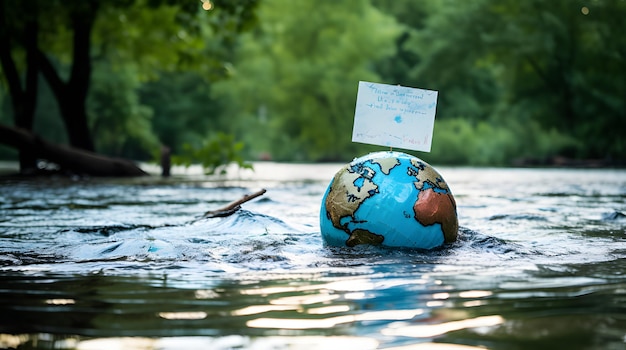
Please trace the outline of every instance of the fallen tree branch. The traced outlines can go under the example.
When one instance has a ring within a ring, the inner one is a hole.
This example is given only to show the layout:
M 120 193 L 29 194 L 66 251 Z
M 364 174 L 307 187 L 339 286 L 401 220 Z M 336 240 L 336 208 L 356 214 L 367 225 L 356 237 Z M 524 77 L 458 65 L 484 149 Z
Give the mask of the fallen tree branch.
M 18 149 L 25 149 L 32 153 L 37 158 L 43 159 L 58 164 L 62 170 L 72 172 L 80 175 L 101 176 L 141 176 L 148 174 L 130 161 L 125 159 L 110 157 L 72 147 L 62 145 L 54 144 L 43 139 L 37 135 L 25 129 L 16 127 L 12 127 L 0 124 L 0 142 Z
M 223 207 L 216 210 L 208 211 L 202 216 L 206 218 L 221 217 L 225 217 L 231 215 L 241 208 L 241 204 L 242 204 L 262 195 L 266 192 L 265 188 L 251 194 L 246 194 L 240 199 L 232 202 Z

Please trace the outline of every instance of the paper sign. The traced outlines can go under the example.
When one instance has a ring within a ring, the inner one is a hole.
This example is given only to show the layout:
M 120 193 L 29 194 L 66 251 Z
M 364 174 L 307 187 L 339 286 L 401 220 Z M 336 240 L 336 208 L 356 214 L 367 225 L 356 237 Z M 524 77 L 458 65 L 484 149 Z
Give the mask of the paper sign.
M 421 151 L 430 152 L 433 132 L 438 92 L 430 90 L 360 81 L 357 94 L 352 141 L 356 142 Z

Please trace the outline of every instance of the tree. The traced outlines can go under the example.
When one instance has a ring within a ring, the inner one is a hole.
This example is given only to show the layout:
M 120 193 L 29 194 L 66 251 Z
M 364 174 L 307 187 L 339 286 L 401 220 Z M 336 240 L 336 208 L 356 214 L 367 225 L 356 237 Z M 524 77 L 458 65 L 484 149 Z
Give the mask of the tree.
M 8 6 L 8 2 L 0 2 L 0 61 L 8 87 L 14 112 L 14 124 L 18 127 L 31 130 L 33 125 L 35 108 L 37 100 L 38 80 L 38 57 L 37 46 L 38 36 L 37 7 L 32 11 L 27 11 L 28 4 L 24 2 L 13 3 L 14 6 Z M 20 169 L 35 169 L 35 156 L 25 148 L 19 152 Z M 23 51 L 16 53 L 20 56 L 25 56 L 26 67 L 18 67 L 11 54 L 11 50 L 15 42 L 22 47 Z M 21 83 L 19 68 L 26 69 L 24 84 Z
M 86 105 L 92 70 L 92 63 L 90 55 L 92 31 L 98 11 L 100 2 L 96 0 L 85 0 L 83 1 L 66 3 L 62 6 L 55 4 L 46 10 L 61 14 L 65 12 L 72 32 L 72 60 L 69 76 L 65 82 L 62 78 L 59 71 L 55 68 L 50 59 L 39 47 L 37 51 L 39 68 L 55 96 L 58 103 L 67 132 L 71 146 L 89 151 L 95 151 L 90 130 L 88 126 Z M 40 2 L 35 6 L 40 6 L 44 4 Z
M 234 117 L 232 127 L 238 135 L 246 135 L 255 142 L 257 157 L 261 151 L 270 153 L 276 159 L 307 160 L 341 160 L 354 155 L 359 146 L 350 142 L 358 80 L 380 80 L 371 68 L 375 61 L 394 53 L 394 40 L 400 32 L 394 19 L 382 13 L 365 0 L 334 2 L 301 2 L 286 0 L 266 0 L 259 8 L 260 29 L 242 38 L 232 78 L 215 86 L 216 94 L 226 106 L 228 115 Z
M 91 151 L 94 147 L 87 111 L 87 105 L 95 57 L 113 64 L 124 65 L 131 59 L 135 62 L 145 63 L 146 68 L 139 72 L 147 76 L 154 75 L 156 70 L 187 68 L 206 70 L 214 67 L 221 58 L 205 59 L 206 49 L 211 44 L 206 35 L 218 28 L 221 34 L 218 38 L 222 46 L 231 45 L 236 33 L 246 28 L 254 19 L 255 0 L 226 1 L 218 3 L 210 21 L 209 11 L 203 11 L 198 3 L 190 2 L 181 3 L 167 0 L 118 0 L 103 2 L 92 0 L 65 2 L 58 0 L 39 0 L 26 3 L 18 0 L 7 0 L 0 3 L 0 38 L 2 45 L 0 52 L 2 68 L 12 99 L 16 125 L 32 130 L 33 109 L 35 105 L 37 75 L 40 71 L 49 85 L 58 103 L 71 146 Z M 25 67 L 19 67 L 14 58 L 25 50 L 27 58 Z M 22 88 L 19 82 L 20 69 L 27 72 L 26 88 Z M 140 13 L 137 23 L 130 20 L 126 13 Z M 164 39 L 169 45 L 159 50 L 154 49 L 163 46 Z
M 584 1 L 527 2 L 515 4 L 510 0 L 508 8 L 491 4 L 491 12 L 510 22 L 506 31 L 496 31 L 489 33 L 488 42 L 501 50 L 500 56 L 510 69 L 510 74 L 505 75 L 507 87 L 510 92 L 505 103 L 518 107 L 517 113 L 527 113 L 543 126 L 556 128 L 575 138 L 579 146 L 568 155 L 580 157 L 624 159 L 626 144 L 623 140 L 623 132 L 626 128 L 626 78 L 626 41 L 622 34 L 626 28 L 622 18 L 626 10 L 626 1 L 601 0 L 589 3 Z M 520 6 L 519 12 L 524 14 L 534 10 L 535 16 L 512 16 L 513 6 Z
M 427 20 L 406 43 L 407 47 L 419 56 L 419 61 L 409 74 L 417 81 L 427 82 L 442 91 L 437 116 L 468 118 L 475 121 L 485 121 L 515 130 L 518 137 L 529 142 L 517 141 L 523 148 L 517 152 L 539 153 L 540 139 L 554 138 L 556 133 L 564 141 L 547 153 L 559 152 L 565 155 L 580 157 L 621 158 L 626 154 L 626 145 L 621 134 L 626 127 L 626 80 L 620 78 L 626 76 L 625 40 L 622 34 L 626 28 L 622 16 L 626 9 L 626 2 L 617 0 L 578 1 L 564 0 L 553 1 L 478 0 L 470 2 L 434 1 L 424 4 L 429 8 Z M 544 135 L 540 137 L 532 137 L 538 131 Z
M 173 153 L 181 153 L 184 144 L 199 146 L 207 136 L 207 131 L 228 130 L 220 121 L 220 112 L 218 104 L 210 98 L 211 84 L 207 83 L 207 78 L 193 72 L 164 72 L 159 75 L 159 79 L 143 83 L 139 89 L 139 96 L 142 104 L 150 107 L 152 111 L 150 122 L 152 130 L 160 142 L 171 147 Z

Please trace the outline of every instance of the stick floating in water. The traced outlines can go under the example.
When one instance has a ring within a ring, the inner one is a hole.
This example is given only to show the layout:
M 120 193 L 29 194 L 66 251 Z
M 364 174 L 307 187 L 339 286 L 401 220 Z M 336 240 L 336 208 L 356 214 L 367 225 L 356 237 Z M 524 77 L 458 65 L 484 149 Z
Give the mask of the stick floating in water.
M 223 217 L 229 216 L 231 215 L 240 209 L 242 204 L 262 195 L 266 192 L 266 189 L 262 189 L 258 191 L 251 194 L 247 194 L 238 200 L 232 202 L 223 207 L 216 210 L 208 211 L 202 216 L 206 218 Z

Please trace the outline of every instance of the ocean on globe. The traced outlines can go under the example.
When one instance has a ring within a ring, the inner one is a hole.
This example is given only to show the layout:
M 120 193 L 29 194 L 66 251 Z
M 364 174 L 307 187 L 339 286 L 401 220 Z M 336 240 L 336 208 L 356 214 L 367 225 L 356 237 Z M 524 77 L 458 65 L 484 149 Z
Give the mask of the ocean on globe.
M 339 170 L 331 181 L 322 199 L 320 214 L 320 228 L 325 245 L 334 246 L 353 247 L 360 244 L 379 245 L 383 246 L 428 249 L 436 248 L 456 240 L 458 231 L 458 222 L 455 199 L 443 178 L 432 166 L 418 158 L 402 152 L 387 151 L 371 153 L 354 160 Z

